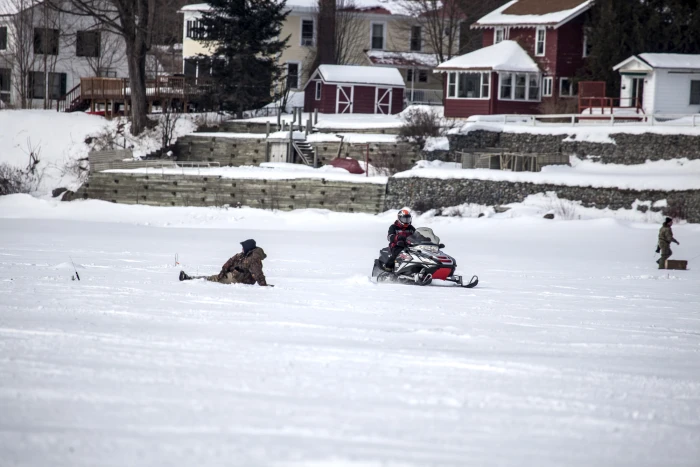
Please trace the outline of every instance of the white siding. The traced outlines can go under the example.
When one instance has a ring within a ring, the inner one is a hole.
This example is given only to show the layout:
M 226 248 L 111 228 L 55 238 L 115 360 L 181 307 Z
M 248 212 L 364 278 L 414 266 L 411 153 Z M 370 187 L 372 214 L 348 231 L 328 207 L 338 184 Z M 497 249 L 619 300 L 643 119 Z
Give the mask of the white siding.
M 657 95 L 658 79 L 656 79 L 656 73 L 652 72 L 647 77 L 644 84 L 645 86 L 643 96 L 643 109 L 645 113 L 650 114 L 655 112 L 655 100 Z
M 679 113 L 683 114 L 700 113 L 700 106 L 696 105 L 689 105 L 690 93 L 690 84 L 691 80 L 700 80 L 700 72 L 688 73 L 671 73 L 666 70 L 656 70 L 654 73 L 657 84 L 657 90 L 654 103 L 654 113 Z

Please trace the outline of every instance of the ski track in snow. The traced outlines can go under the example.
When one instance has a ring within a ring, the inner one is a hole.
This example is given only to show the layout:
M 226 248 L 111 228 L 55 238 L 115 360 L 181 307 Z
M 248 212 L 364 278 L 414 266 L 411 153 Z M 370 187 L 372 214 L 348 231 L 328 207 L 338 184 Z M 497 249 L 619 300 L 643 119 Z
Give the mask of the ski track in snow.
M 234 465 L 247 466 L 700 466 L 700 268 L 687 271 L 658 271 L 653 266 L 656 228 L 614 221 L 466 220 L 431 224 L 466 277 L 478 272 L 481 282 L 476 289 L 372 284 L 368 278 L 372 261 L 384 242 L 385 218 L 349 215 L 335 227 L 322 220 L 293 232 L 258 227 L 257 221 L 243 219 L 227 228 L 172 228 L 59 219 L 8 219 L 0 213 L 0 466 Z M 176 252 L 187 273 L 211 274 L 251 236 L 268 253 L 264 271 L 275 288 L 177 281 Z M 679 258 L 700 250 L 700 227 L 689 225 L 673 228 L 683 247 L 675 247 Z M 71 256 L 82 281 L 71 281 Z

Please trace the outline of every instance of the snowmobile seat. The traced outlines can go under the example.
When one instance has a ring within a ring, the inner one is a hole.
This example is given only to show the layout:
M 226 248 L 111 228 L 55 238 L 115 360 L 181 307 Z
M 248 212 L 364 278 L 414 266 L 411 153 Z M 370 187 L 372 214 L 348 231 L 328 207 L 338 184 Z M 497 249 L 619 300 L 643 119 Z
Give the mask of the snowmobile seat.
M 391 254 L 390 248 L 387 247 L 380 250 L 380 254 L 379 259 L 380 263 L 385 264 L 389 261 Z

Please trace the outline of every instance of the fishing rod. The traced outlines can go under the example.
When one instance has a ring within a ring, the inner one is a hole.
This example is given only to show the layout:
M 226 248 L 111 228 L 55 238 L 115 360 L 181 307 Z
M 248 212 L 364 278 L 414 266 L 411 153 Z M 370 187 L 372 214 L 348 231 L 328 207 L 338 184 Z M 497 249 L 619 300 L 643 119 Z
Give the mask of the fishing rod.
M 77 271 L 77 269 L 73 261 L 71 256 L 69 256 L 69 260 L 70 259 L 73 266 L 75 273 L 76 278 L 77 276 L 78 281 L 80 281 L 80 279 L 79 275 Z

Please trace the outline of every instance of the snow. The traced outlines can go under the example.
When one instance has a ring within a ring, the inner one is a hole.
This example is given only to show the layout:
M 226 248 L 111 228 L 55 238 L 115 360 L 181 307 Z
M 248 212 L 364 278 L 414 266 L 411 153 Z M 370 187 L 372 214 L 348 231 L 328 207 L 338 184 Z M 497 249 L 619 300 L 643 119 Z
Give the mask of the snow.
M 399 115 L 351 114 L 318 114 L 318 123 L 313 126 L 319 129 L 374 129 L 397 128 L 404 124 Z M 277 116 L 270 116 L 268 117 L 259 117 L 239 120 L 243 122 L 262 123 L 269 122 L 275 124 L 277 123 Z M 281 120 L 287 123 L 293 121 L 293 116 L 288 114 L 282 114 Z M 313 117 L 313 113 L 303 113 L 302 118 L 302 122 L 306 122 L 310 116 Z
M 456 70 L 483 70 L 540 73 L 540 69 L 535 62 L 529 55 L 516 41 L 504 40 L 497 44 L 482 48 L 470 53 L 450 59 L 437 66 L 435 72 L 442 72 Z
M 700 189 L 700 160 L 677 159 L 673 160 L 653 161 L 635 165 L 605 164 L 571 157 L 571 166 L 561 165 L 544 166 L 541 172 L 517 172 L 483 169 L 462 169 L 451 164 L 438 161 L 418 161 L 413 169 L 396 174 L 396 178 L 408 178 L 412 177 L 446 179 L 470 179 L 573 186 L 589 186 L 603 188 L 614 188 L 636 190 L 652 190 L 671 191 Z
M 378 50 L 368 50 L 366 53 L 373 64 L 380 65 L 407 66 L 415 66 L 419 67 L 434 68 L 439 64 L 435 54 L 414 52 L 402 52 Z
M 405 85 L 403 78 L 397 68 L 365 66 L 337 65 L 329 65 L 325 64 L 319 66 L 317 70 L 320 74 L 324 82 L 329 83 L 365 84 L 404 87 Z
M 612 126 L 609 120 L 581 120 L 575 125 L 559 123 L 546 123 L 536 119 L 540 116 L 511 115 L 493 115 L 489 116 L 473 116 L 468 118 L 465 124 L 449 130 L 448 134 L 465 134 L 469 132 L 478 130 L 511 133 L 523 133 L 545 135 L 568 135 L 568 140 L 574 140 L 600 143 L 615 144 L 612 135 L 619 133 L 634 134 L 652 133 L 657 134 L 700 136 L 700 118 L 696 118 L 693 126 L 693 117 L 689 116 L 662 122 L 657 117 L 653 126 L 650 122 L 617 122 Z M 508 123 L 500 123 L 505 119 Z
M 564 22 L 572 18 L 577 16 L 590 8 L 593 4 L 593 0 L 582 0 L 579 4 L 572 8 L 543 14 L 508 14 L 504 12 L 512 6 L 522 0 L 514 0 L 509 2 L 478 20 L 473 26 L 478 27 L 507 26 L 516 26 L 549 25 L 556 27 L 560 26 Z
M 161 175 L 178 175 L 220 177 L 234 179 L 288 180 L 297 179 L 323 179 L 329 181 L 381 184 L 387 184 L 387 177 L 367 177 L 363 175 L 351 174 L 344 169 L 328 166 L 323 166 L 319 168 L 313 168 L 305 165 L 285 163 L 262 163 L 258 166 L 222 167 L 218 168 L 171 168 L 165 167 L 157 168 L 119 169 L 107 170 L 103 172 L 116 173 L 127 173 Z
M 610 220 L 570 221 L 522 217 L 474 219 L 419 216 L 415 224 L 434 228 L 465 275 L 480 274 L 480 284 L 475 290 L 371 284 L 367 276 L 395 212 L 375 216 L 311 210 L 286 213 L 248 209 L 157 208 L 90 201 L 63 203 L 16 195 L 0 198 L 0 375 L 0 450 L 6 465 L 115 465 L 458 466 L 536 465 L 540 467 L 697 465 L 700 447 L 700 270 L 656 271 L 653 258 L 658 226 Z M 268 254 L 264 269 L 273 288 L 176 281 L 179 268 L 198 274 L 215 273 L 246 238 L 255 238 Z M 700 249 L 700 225 L 674 225 L 676 257 L 688 259 Z M 73 259 L 82 281 L 71 281 Z
M 39 189 L 45 192 L 62 185 L 72 185 L 75 181 L 72 176 L 64 173 L 65 167 L 73 161 L 87 157 L 89 149 L 85 142 L 86 137 L 100 131 L 107 122 L 104 118 L 83 113 L 59 113 L 54 110 L 2 110 L 0 114 L 0 163 L 6 163 L 13 167 L 24 168 L 29 164 L 29 153 L 33 152 L 38 155 L 39 163 L 37 168 L 43 175 Z
M 655 68 L 678 69 L 683 69 L 700 70 L 700 54 L 677 54 L 655 53 L 642 53 L 637 56 Z
M 445 151 L 449 151 L 450 147 L 448 138 L 444 136 L 438 137 L 431 137 L 427 138 L 425 145 L 424 150 L 429 152 L 438 150 Z

